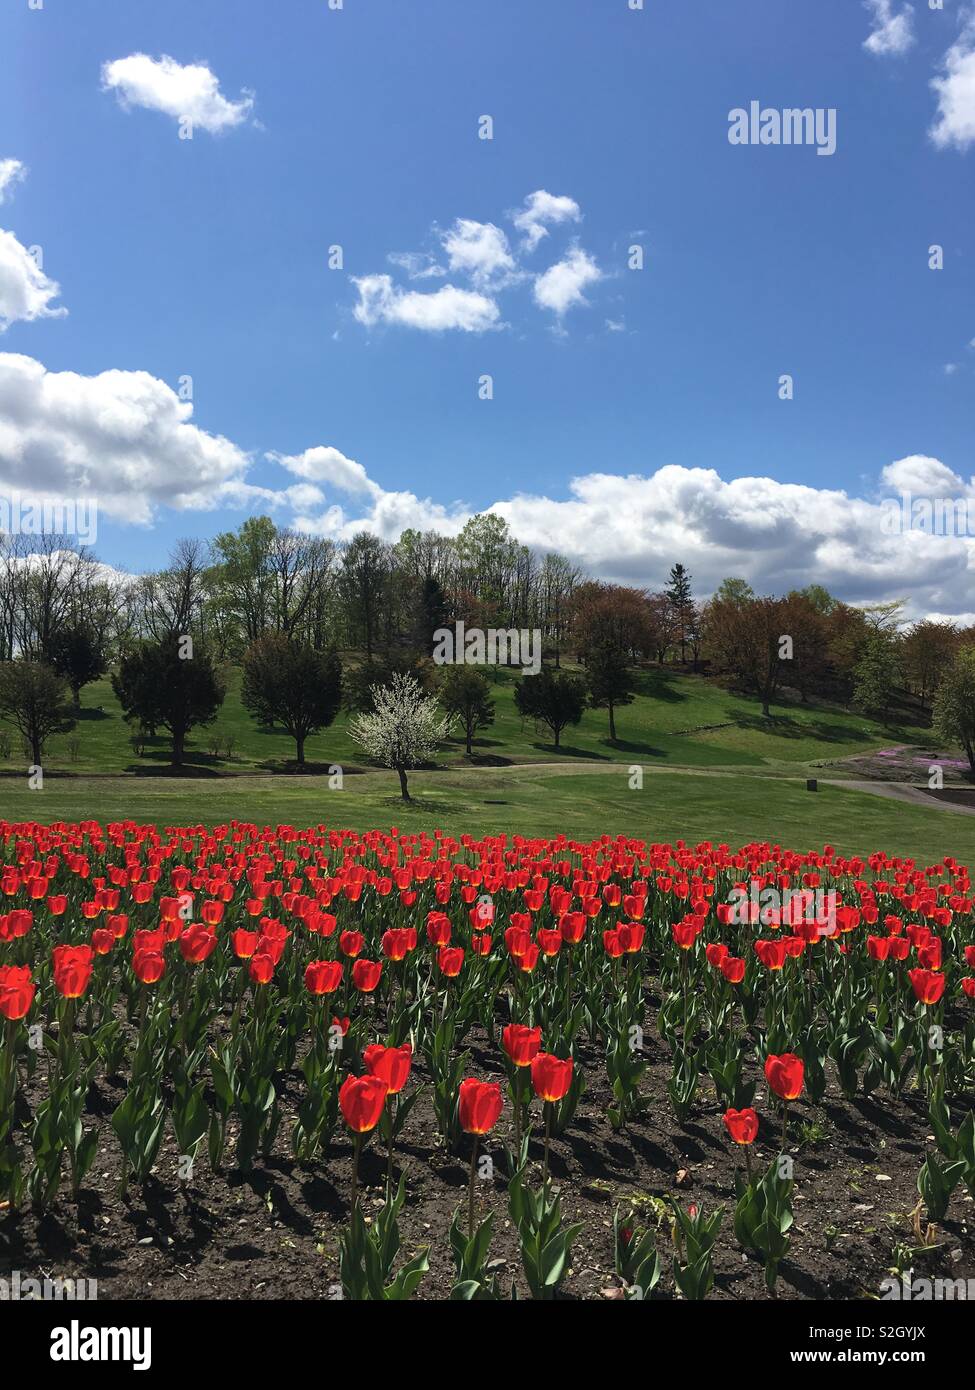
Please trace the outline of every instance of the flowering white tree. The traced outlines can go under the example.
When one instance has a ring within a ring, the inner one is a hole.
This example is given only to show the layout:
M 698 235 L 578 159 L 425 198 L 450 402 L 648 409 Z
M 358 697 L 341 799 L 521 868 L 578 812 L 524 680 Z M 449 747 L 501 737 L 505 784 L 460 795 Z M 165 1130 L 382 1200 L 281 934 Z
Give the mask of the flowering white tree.
M 354 743 L 372 758 L 398 772 L 403 800 L 410 801 L 407 772 L 432 758 L 449 731 L 451 719 L 444 717 L 435 698 L 425 695 L 418 681 L 410 674 L 394 673 L 388 685 L 372 687 L 370 692 L 374 707 L 373 712 L 356 715 L 349 723 L 348 732 Z

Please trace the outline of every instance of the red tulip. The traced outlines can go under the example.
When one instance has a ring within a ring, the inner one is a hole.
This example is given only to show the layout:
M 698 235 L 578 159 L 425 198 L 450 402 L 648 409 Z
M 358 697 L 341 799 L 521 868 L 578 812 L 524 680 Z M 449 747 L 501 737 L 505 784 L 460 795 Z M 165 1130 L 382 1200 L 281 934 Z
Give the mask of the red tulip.
M 410 1074 L 412 1062 L 412 1046 L 407 1042 L 398 1047 L 386 1047 L 376 1042 L 366 1047 L 363 1054 L 363 1061 L 368 1072 L 386 1083 L 389 1095 L 397 1095 L 403 1088 Z
M 196 964 L 205 962 L 217 945 L 217 938 L 214 928 L 200 923 L 192 923 L 179 938 L 180 949 L 185 961 Z
M 370 993 L 376 989 L 379 983 L 382 971 L 382 962 L 375 962 L 362 958 L 355 960 L 352 970 L 352 980 L 356 989 L 363 993 Z
M 524 1025 L 510 1024 L 503 1029 L 502 1041 L 505 1052 L 513 1064 L 518 1067 L 529 1066 L 539 1053 L 541 1040 L 541 1027 L 530 1028 Z
M 85 993 L 92 973 L 94 952 L 90 945 L 79 946 L 59 945 L 52 948 L 53 972 L 55 987 L 64 998 L 77 998 Z
M 908 974 L 917 999 L 922 1003 L 929 1006 L 935 1004 L 941 999 L 945 986 L 945 978 L 943 974 L 934 970 L 918 968 L 910 970 Z
M 387 1083 L 379 1077 L 371 1074 L 359 1076 L 350 1075 L 343 1083 L 339 1091 L 339 1103 L 346 1123 L 350 1130 L 358 1134 L 368 1132 L 375 1128 L 382 1114 L 388 1089 Z
M 335 961 L 312 961 L 306 968 L 304 979 L 307 990 L 312 994 L 318 996 L 332 993 L 337 989 L 341 981 L 343 970 L 342 963 Z
M 252 983 L 256 985 L 266 985 L 274 976 L 275 963 L 271 954 L 264 950 L 259 950 L 251 957 L 248 969 L 249 977 Z
M 757 1135 L 759 1124 L 757 1113 L 753 1108 L 748 1107 L 741 1110 L 730 1108 L 726 1111 L 723 1120 L 730 1136 L 735 1143 L 741 1145 L 747 1145 L 753 1143 Z
M 235 954 L 239 959 L 248 960 L 252 957 L 258 945 L 260 938 L 258 933 L 242 928 L 238 928 L 230 935 Z
M 31 972 L 28 966 L 0 966 L 0 1012 L 8 1021 L 15 1021 L 25 1017 L 32 1004 L 36 988 L 31 979 Z
M 458 976 L 463 966 L 464 956 L 464 950 L 459 947 L 441 946 L 438 952 L 438 965 L 442 974 L 450 979 Z
M 500 1084 L 481 1082 L 472 1078 L 461 1081 L 458 1098 L 458 1112 L 460 1125 L 467 1133 L 481 1135 L 488 1133 L 495 1125 L 501 1113 L 503 1102 Z
M 720 965 L 721 972 L 728 983 L 733 984 L 740 984 L 744 977 L 746 968 L 746 961 L 742 958 L 728 956 Z
M 531 1063 L 531 1073 L 533 1086 L 537 1096 L 545 1102 L 556 1102 L 565 1097 L 571 1087 L 573 1072 L 573 1061 L 571 1057 L 564 1060 L 552 1054 L 538 1052 Z
M 161 951 L 143 948 L 134 950 L 132 965 L 133 971 L 140 983 L 151 984 L 158 982 L 165 972 L 165 959 Z
M 804 1075 L 804 1063 L 799 1057 L 791 1053 L 772 1055 L 767 1057 L 764 1068 L 766 1079 L 772 1091 L 783 1101 L 791 1101 L 797 1099 L 802 1092 Z
M 363 948 L 365 943 L 363 934 L 357 931 L 348 930 L 342 932 L 339 937 L 339 948 L 344 955 L 354 958 L 359 955 Z

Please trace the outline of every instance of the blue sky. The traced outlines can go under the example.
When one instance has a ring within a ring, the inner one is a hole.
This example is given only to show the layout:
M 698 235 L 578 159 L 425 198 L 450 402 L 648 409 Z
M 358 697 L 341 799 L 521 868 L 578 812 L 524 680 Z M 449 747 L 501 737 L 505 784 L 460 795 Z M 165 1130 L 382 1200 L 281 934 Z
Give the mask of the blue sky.
M 1 17 L 0 154 L 27 167 L 0 206 L 0 222 L 26 247 L 38 245 L 68 314 L 9 323 L 0 352 L 30 356 L 52 373 L 142 372 L 173 389 L 182 375 L 193 375 L 192 424 L 247 457 L 236 477 L 273 491 L 312 481 L 324 500 L 280 501 L 276 516 L 345 526 L 391 493 L 475 510 L 529 493 L 555 505 L 543 523 L 539 505 L 510 511 L 544 542 L 593 519 L 560 510 L 580 476 L 651 477 L 667 466 L 875 497 L 884 467 L 918 458 L 969 486 L 973 435 L 975 146 L 955 105 L 959 136 L 936 145 L 937 79 L 951 50 L 962 65 L 952 97 L 968 100 L 966 8 L 824 0 L 648 0 L 642 12 L 622 0 L 346 0 L 338 12 L 321 0 L 169 0 L 162 6 L 119 0 L 8 0 Z M 210 535 L 262 507 L 259 496 L 211 489 L 168 506 L 165 476 L 154 480 L 151 505 L 112 494 L 100 515 L 98 555 L 129 569 L 161 563 L 176 535 Z M 124 75 L 107 90 L 103 66 L 139 54 L 209 67 L 225 102 L 253 101 L 233 127 L 180 141 L 174 116 L 133 103 Z M 447 285 L 495 303 L 498 325 L 481 332 L 356 321 L 357 279 L 388 274 L 392 296 L 438 293 Z M 758 99 L 765 107 L 836 108 L 837 151 L 829 158 L 808 147 L 732 147 L 728 112 Z M 443 242 L 459 218 L 500 228 L 514 269 L 478 283 L 451 268 Z M 577 254 L 597 273 L 563 314 L 536 302 L 539 275 Z M 539 189 L 578 207 L 528 250 L 511 214 Z M 264 455 L 300 456 L 319 445 L 357 462 L 368 477 L 348 493 L 331 463 L 296 476 Z M 654 581 L 666 554 L 630 535 L 619 577 Z M 890 579 L 889 555 L 869 575 L 840 564 L 837 581 L 854 596 L 870 597 Z M 62 425 L 43 460 L 78 489 Z M 716 528 L 714 574 L 748 544 Z M 864 41 L 907 11 L 907 37 L 888 27 L 890 52 L 870 52 Z M 421 253 L 446 272 L 413 279 L 396 253 Z M 8 458 L 2 482 L 27 488 L 26 454 Z M 771 549 L 758 576 L 773 578 L 795 534 Z M 570 537 L 569 547 L 603 573 L 613 565 Z M 943 612 L 950 583 L 939 576 L 927 604 Z M 971 584 L 971 555 L 958 550 L 951 565 Z M 644 270 L 627 269 L 627 247 L 645 246 Z M 794 375 L 795 400 L 778 399 L 780 374 Z M 928 269 L 930 244 L 944 246 L 945 269 Z M 476 138 L 480 115 L 494 117 L 494 140 Z M 478 378 L 493 376 L 494 400 L 478 400 Z M 343 246 L 344 270 L 327 268 L 331 244 Z M 810 545 L 821 545 L 823 527 L 808 514 Z

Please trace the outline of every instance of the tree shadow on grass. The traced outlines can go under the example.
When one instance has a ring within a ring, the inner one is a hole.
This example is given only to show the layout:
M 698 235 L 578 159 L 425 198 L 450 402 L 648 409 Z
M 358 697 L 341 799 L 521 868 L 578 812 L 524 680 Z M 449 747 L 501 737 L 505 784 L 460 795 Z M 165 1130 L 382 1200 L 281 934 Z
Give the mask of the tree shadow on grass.
M 644 742 L 619 739 L 612 741 L 607 739 L 600 741 L 607 746 L 620 752 L 640 754 L 656 758 L 666 758 L 670 755 L 664 750 Z
M 686 702 L 689 697 L 684 691 L 676 687 L 675 682 L 678 673 L 665 670 L 661 668 L 649 668 L 638 672 L 635 685 L 640 694 L 652 699 L 671 704 Z
M 863 728 L 844 724 L 838 724 L 816 719 L 799 721 L 789 716 L 737 713 L 731 716 L 735 726 L 741 729 L 785 739 L 806 739 L 818 742 L 837 743 L 862 742 L 864 734 Z
M 591 749 L 583 749 L 570 745 L 563 744 L 557 747 L 552 743 L 534 742 L 532 747 L 556 757 L 569 758 L 577 758 L 590 761 L 602 761 L 609 762 L 613 761 L 607 754 L 603 754 Z

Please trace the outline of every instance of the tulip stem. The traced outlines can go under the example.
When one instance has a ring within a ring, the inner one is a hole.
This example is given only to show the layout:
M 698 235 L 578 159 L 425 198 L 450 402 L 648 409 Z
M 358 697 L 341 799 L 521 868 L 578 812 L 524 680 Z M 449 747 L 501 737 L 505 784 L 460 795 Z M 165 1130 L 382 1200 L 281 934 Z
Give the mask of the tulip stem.
M 544 1107 L 545 1113 L 544 1163 L 543 1168 L 543 1182 L 547 1184 L 549 1175 L 549 1156 L 552 1118 L 552 1102 L 546 1102 Z
M 387 1125 L 387 1174 L 386 1197 L 387 1203 L 390 1199 L 392 1179 L 393 1157 L 393 1135 L 397 1098 L 394 1094 L 390 1099 L 390 1110 Z
M 358 1201 L 358 1176 L 359 1162 L 362 1144 L 362 1135 L 357 1132 L 354 1142 L 353 1167 L 352 1180 L 351 1207 L 354 1214 Z
M 469 1179 L 468 1210 L 468 1240 L 473 1239 L 474 1227 L 475 1194 L 476 1164 L 478 1149 L 478 1137 L 475 1133 L 472 1137 L 472 1148 Z
M 749 1143 L 743 1145 L 745 1157 L 747 1174 L 749 1187 L 751 1187 L 753 1182 L 753 1177 Z
M 521 1067 L 516 1066 L 513 1084 L 514 1106 L 515 1166 L 516 1170 L 520 1161 L 521 1143 Z
M 784 1153 L 786 1149 L 787 1135 L 788 1113 L 789 1104 L 788 1100 L 783 1100 L 783 1119 L 782 1142 L 782 1152 Z

